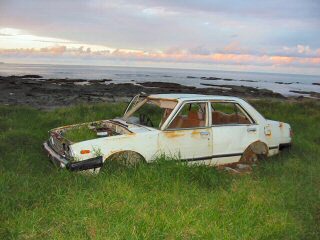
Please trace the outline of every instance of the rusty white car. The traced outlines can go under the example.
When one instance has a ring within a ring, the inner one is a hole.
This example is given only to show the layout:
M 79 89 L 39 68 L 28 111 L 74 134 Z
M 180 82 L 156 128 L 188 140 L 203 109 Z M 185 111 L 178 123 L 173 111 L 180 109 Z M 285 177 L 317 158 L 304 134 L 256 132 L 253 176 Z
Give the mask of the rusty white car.
M 195 94 L 158 94 L 156 95 L 144 96 L 138 95 L 132 99 L 122 117 L 113 119 L 67 126 L 56 128 L 49 131 L 50 138 L 44 143 L 44 147 L 52 161 L 60 167 L 75 171 L 89 170 L 97 173 L 108 159 L 124 159 L 127 164 L 135 164 L 141 161 L 152 162 L 160 155 L 164 155 L 176 160 L 196 164 L 223 165 L 240 162 L 255 162 L 259 156 L 271 156 L 277 154 L 281 149 L 291 146 L 292 136 L 290 124 L 265 119 L 257 110 L 244 100 L 236 97 L 199 95 Z M 76 141 L 67 138 L 69 131 L 84 128 L 94 134 L 93 138 Z

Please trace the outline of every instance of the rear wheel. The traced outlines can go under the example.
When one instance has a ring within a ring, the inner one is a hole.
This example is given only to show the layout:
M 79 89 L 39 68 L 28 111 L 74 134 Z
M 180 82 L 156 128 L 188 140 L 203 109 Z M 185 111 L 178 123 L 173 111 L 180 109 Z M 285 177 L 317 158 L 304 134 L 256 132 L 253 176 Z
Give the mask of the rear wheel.
M 255 141 L 257 142 L 252 143 L 243 153 L 241 158 L 239 162 L 250 164 L 256 163 L 259 159 L 263 159 L 267 156 L 268 150 L 267 145 L 260 141 Z
M 245 150 L 239 162 L 248 164 L 252 164 L 258 161 L 258 155 L 252 151 L 253 150 L 249 148 Z

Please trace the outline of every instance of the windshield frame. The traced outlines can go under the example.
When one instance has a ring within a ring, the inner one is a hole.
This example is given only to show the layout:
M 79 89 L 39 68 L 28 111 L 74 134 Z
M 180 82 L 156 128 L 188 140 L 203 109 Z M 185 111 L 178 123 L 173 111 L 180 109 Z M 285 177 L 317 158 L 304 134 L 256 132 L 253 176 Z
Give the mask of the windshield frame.
M 140 100 L 141 102 L 140 97 L 147 98 L 146 96 L 141 96 L 141 94 L 138 94 L 133 97 L 132 98 L 126 108 L 123 114 L 122 118 L 125 119 L 125 117 L 130 110 L 131 112 L 131 109 L 135 107 L 139 102 Z

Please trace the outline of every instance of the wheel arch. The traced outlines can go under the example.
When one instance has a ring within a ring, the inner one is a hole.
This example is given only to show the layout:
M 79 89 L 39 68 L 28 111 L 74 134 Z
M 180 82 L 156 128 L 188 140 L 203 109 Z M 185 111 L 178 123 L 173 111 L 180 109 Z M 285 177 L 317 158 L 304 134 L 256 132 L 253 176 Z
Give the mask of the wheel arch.
M 104 157 L 103 162 L 104 162 L 118 155 L 124 154 L 125 153 L 129 153 L 138 155 L 145 163 L 146 161 L 145 155 L 144 157 L 141 153 L 140 153 L 136 151 L 130 150 L 116 150 L 118 151 L 113 151 L 106 156 Z
M 248 162 L 248 158 L 249 160 L 253 155 L 267 157 L 268 155 L 269 149 L 267 144 L 266 143 L 259 140 L 254 142 L 250 143 L 243 153 L 241 157 L 239 162 Z

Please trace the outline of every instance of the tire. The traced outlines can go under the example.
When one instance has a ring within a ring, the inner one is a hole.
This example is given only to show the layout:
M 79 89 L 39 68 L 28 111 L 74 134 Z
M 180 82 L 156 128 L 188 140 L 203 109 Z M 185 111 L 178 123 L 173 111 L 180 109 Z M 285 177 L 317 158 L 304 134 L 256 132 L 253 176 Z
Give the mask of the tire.
M 247 148 L 242 155 L 242 156 L 239 162 L 241 163 L 252 164 L 257 162 L 259 158 L 257 154 L 252 151 L 251 148 Z
M 139 154 L 133 151 L 125 151 L 114 154 L 105 161 L 110 161 L 119 163 L 121 165 L 129 167 L 135 167 L 144 162 L 144 158 Z

